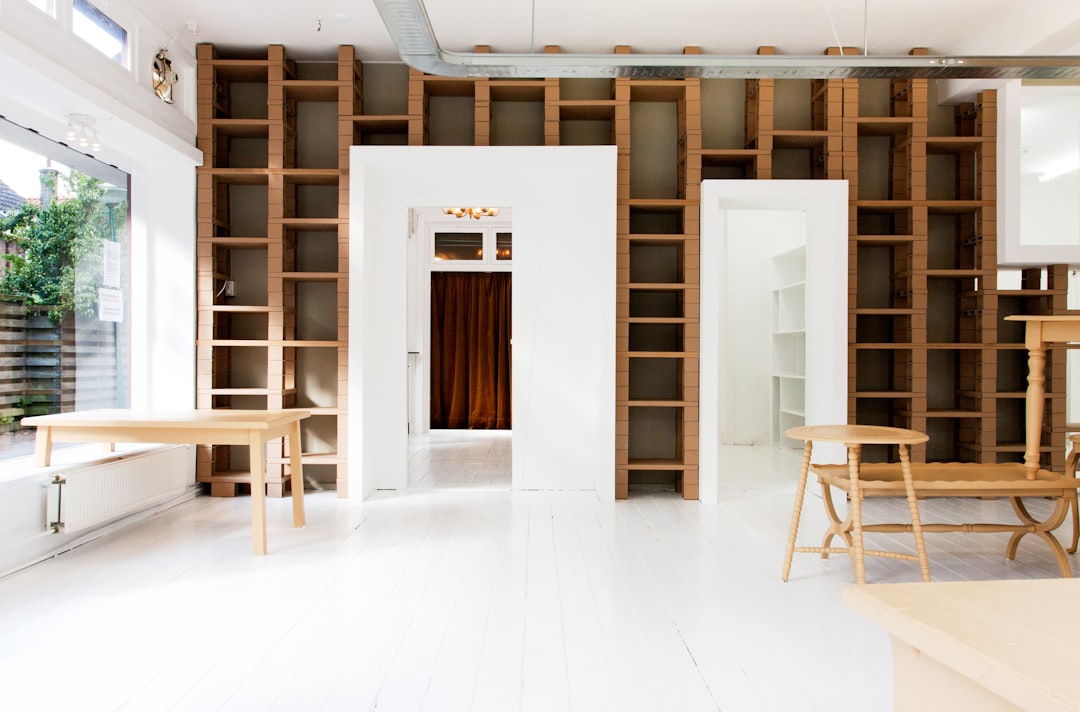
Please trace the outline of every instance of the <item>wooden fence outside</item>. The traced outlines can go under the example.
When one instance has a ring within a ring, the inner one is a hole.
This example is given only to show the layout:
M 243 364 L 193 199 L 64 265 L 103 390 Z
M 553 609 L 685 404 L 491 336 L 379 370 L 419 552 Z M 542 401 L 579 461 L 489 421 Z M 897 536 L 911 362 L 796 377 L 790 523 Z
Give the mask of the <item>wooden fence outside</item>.
M 12 430 L 22 416 L 72 411 L 78 409 L 122 406 L 117 397 L 124 392 L 118 360 L 116 329 L 112 323 L 88 320 L 76 329 L 76 319 L 70 315 L 57 327 L 46 316 L 47 306 L 31 312 L 21 300 L 0 299 L 0 430 Z

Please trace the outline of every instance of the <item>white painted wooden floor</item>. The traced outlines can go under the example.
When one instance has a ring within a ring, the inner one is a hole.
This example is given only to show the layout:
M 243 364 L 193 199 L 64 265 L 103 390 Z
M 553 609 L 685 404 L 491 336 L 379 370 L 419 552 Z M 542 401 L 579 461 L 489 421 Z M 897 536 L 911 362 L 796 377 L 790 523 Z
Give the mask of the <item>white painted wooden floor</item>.
M 779 578 L 798 460 L 794 453 L 766 448 L 729 448 L 724 456 L 741 484 L 724 490 L 720 506 L 683 501 L 670 492 L 643 493 L 610 505 L 585 492 L 514 492 L 509 489 L 509 438 L 447 433 L 411 453 L 410 489 L 357 502 L 324 491 L 307 496 L 308 526 L 292 530 L 288 500 L 270 500 L 269 556 L 250 556 L 249 500 L 200 498 L 0 581 L 0 710 L 249 710 L 508 711 L 889 710 L 892 662 L 886 636 L 841 606 L 840 591 L 852 581 L 849 561 L 797 555 L 789 584 Z M 1054 577 L 1057 569 L 1040 542 L 1024 541 L 1017 562 L 1003 560 L 1005 535 L 930 534 L 927 541 L 935 580 Z M 917 566 L 903 561 L 870 560 L 867 573 L 873 582 L 917 581 Z M 801 542 L 817 543 L 824 523 L 819 496 L 808 497 Z M 924 506 L 924 520 L 956 516 L 956 503 L 938 500 Z M 877 535 L 878 544 L 911 548 L 905 536 Z M 988 514 L 1012 515 L 1001 502 L 976 502 Z M 869 502 L 867 521 L 891 502 Z

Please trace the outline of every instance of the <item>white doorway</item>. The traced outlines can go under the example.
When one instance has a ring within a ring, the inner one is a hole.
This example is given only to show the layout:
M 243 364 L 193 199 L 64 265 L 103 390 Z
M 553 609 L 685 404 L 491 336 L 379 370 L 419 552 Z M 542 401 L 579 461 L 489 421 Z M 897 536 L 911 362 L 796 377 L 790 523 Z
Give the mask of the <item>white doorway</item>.
M 762 234 L 790 223 L 796 241 L 805 242 L 803 295 L 805 320 L 802 337 L 805 362 L 800 365 L 804 383 L 802 417 L 806 424 L 847 423 L 847 338 L 848 186 L 846 181 L 800 180 L 707 180 L 701 186 L 701 326 L 700 495 L 702 502 L 716 502 L 722 484 L 736 482 L 738 472 L 720 466 L 722 446 L 735 444 L 736 424 L 743 415 L 742 403 L 738 403 L 737 373 L 749 369 L 761 370 L 761 395 L 770 394 L 770 358 L 750 339 L 743 343 L 743 330 L 747 324 L 772 325 L 769 264 L 776 252 L 793 246 L 760 239 Z M 749 249 L 759 248 L 756 271 L 763 290 L 754 298 L 731 277 L 732 259 L 740 250 L 729 243 L 740 240 L 751 243 Z M 843 461 L 843 447 L 815 447 L 815 462 Z M 782 214 L 793 211 L 801 214 L 798 221 Z
M 615 291 L 617 154 L 614 146 L 560 147 L 419 147 L 353 146 L 350 171 L 350 250 L 348 412 L 350 493 L 365 497 L 380 489 L 404 489 L 407 485 L 408 375 L 407 296 L 409 208 L 420 205 L 459 205 L 471 200 L 512 208 L 514 217 L 513 488 L 593 490 L 604 500 L 614 499 L 615 376 L 611 358 L 615 348 Z

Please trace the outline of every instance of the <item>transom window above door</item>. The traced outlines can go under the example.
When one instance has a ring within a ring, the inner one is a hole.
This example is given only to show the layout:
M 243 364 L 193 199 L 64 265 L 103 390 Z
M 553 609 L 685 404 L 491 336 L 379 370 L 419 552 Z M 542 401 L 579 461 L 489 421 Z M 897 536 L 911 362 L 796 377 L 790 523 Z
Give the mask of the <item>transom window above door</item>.
M 505 228 L 483 227 L 472 229 L 450 230 L 435 229 L 432 233 L 430 260 L 434 263 L 455 262 L 477 264 L 509 264 L 512 259 L 512 232 Z

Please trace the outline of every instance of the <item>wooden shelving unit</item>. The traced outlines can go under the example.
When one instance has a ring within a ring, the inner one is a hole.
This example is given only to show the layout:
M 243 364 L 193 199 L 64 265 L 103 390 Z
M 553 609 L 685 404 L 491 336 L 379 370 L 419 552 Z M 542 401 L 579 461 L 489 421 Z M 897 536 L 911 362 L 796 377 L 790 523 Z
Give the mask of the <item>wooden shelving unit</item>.
M 1066 267 L 1024 270 L 1004 286 L 996 264 L 996 104 L 992 90 L 966 106 L 936 107 L 929 80 L 468 79 L 437 77 L 402 68 L 388 90 L 385 65 L 372 65 L 366 94 L 364 69 L 348 46 L 323 62 L 294 62 L 279 45 L 254 55 L 231 54 L 199 46 L 199 145 L 207 158 L 198 175 L 199 303 L 197 401 L 199 408 L 311 408 L 317 415 L 305 423 L 304 463 L 322 472 L 320 481 L 345 497 L 348 261 L 348 158 L 350 145 L 616 145 L 617 154 L 616 497 L 629 497 L 636 487 L 676 487 L 688 500 L 698 497 L 698 439 L 700 182 L 704 179 L 846 179 L 849 183 L 849 421 L 894 425 L 930 432 L 930 443 L 913 451 L 914 460 L 1006 461 L 1022 458 L 1025 357 L 1021 328 L 1003 318 L 1009 314 L 1065 312 Z M 1048 445 L 1064 440 L 1064 351 L 1049 352 L 1045 438 L 1050 466 L 1063 468 L 1063 454 Z M 242 454 L 219 448 L 199 454 L 199 476 L 217 494 L 231 494 L 244 482 Z M 272 493 L 283 493 L 290 479 L 281 443 L 271 446 Z M 220 288 L 239 271 L 236 296 L 224 297 Z
M 348 259 L 348 150 L 354 139 L 352 117 L 360 113 L 360 67 L 351 48 L 341 48 L 335 62 L 297 63 L 287 58 L 284 47 L 271 46 L 259 57 L 221 57 L 212 45 L 199 45 L 199 145 L 206 157 L 198 175 L 198 271 L 197 408 L 308 409 L 314 416 L 303 423 L 304 464 L 335 471 L 328 480 L 346 496 L 345 462 Z M 196 479 L 209 484 L 213 495 L 232 496 L 250 483 L 244 448 L 221 446 L 200 450 Z M 268 445 L 268 494 L 281 497 L 292 483 L 285 444 L 279 439 Z M 337 140 L 329 150 L 309 137 L 327 127 Z M 333 125 L 323 119 L 323 105 L 332 106 Z M 226 295 L 225 281 L 235 283 L 235 294 Z M 312 320 L 312 313 L 331 316 Z M 316 132 L 304 124 L 316 121 Z
M 700 80 L 647 80 L 617 79 L 613 81 L 613 103 L 601 92 L 594 99 L 559 102 L 560 116 L 593 116 L 604 122 L 609 114 L 618 151 L 616 381 L 616 498 L 626 498 L 635 487 L 674 486 L 685 499 L 698 499 L 700 240 L 701 123 Z M 639 127 L 651 116 L 662 119 L 666 135 L 646 135 Z M 615 52 L 629 52 L 629 47 L 618 47 Z M 697 48 L 686 48 L 684 53 L 698 53 Z

